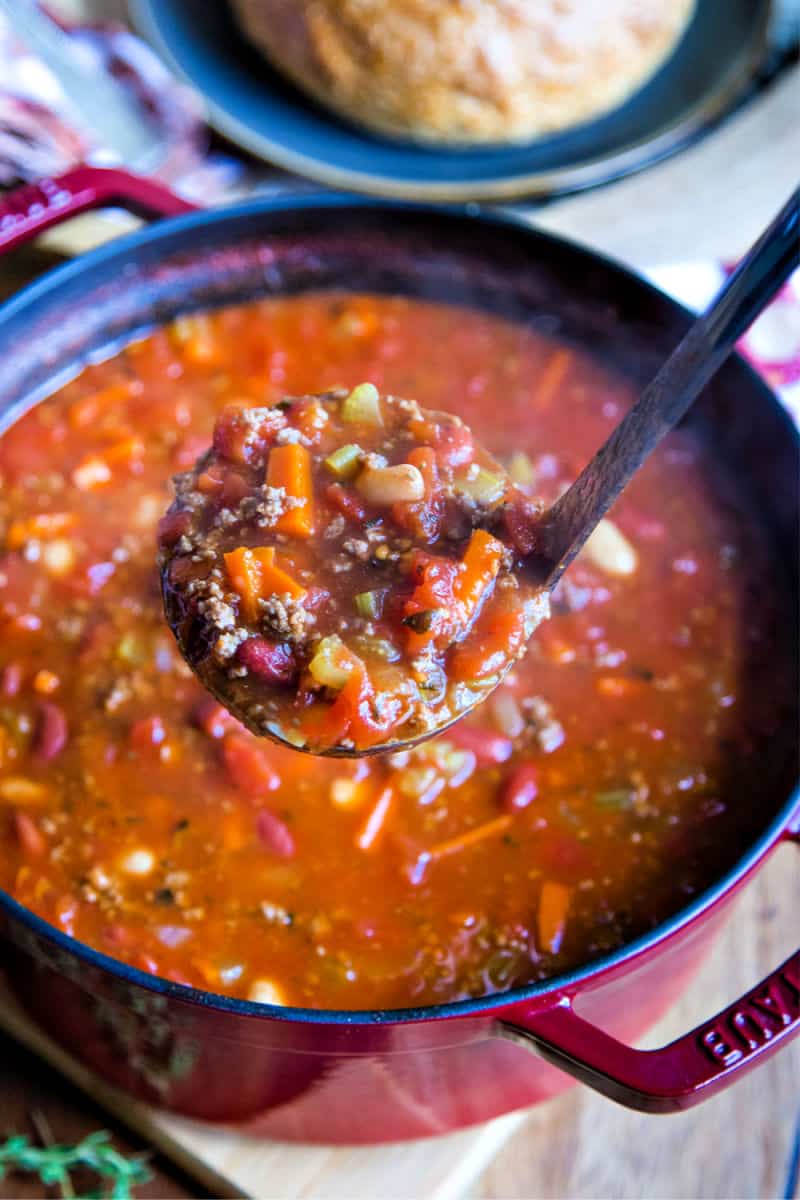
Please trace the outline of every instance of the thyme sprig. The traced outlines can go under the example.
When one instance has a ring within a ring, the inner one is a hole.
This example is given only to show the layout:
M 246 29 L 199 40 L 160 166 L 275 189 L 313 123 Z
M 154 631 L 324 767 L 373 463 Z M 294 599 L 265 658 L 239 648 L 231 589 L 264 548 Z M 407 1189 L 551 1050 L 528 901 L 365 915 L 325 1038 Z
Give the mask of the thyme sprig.
M 25 1135 L 13 1135 L 0 1145 L 0 1180 L 9 1172 L 26 1172 L 36 1174 L 44 1185 L 59 1187 L 63 1196 L 75 1196 L 69 1173 L 79 1168 L 89 1169 L 111 1187 L 109 1192 L 99 1191 L 90 1195 L 99 1197 L 107 1195 L 113 1200 L 133 1200 L 132 1187 L 150 1180 L 150 1172 L 139 1157 L 127 1158 L 112 1146 L 108 1131 L 99 1131 L 89 1135 L 74 1146 L 54 1144 L 42 1147 L 36 1145 Z

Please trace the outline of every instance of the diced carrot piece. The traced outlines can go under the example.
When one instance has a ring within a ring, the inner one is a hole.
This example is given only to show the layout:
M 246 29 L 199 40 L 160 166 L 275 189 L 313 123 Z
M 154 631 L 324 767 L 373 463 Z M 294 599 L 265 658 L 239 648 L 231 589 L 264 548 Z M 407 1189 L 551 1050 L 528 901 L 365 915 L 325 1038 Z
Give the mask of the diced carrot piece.
M 284 488 L 289 497 L 302 502 L 298 507 L 291 508 L 280 517 L 275 527 L 278 532 L 301 538 L 310 537 L 314 530 L 311 461 L 308 449 L 297 442 L 274 447 L 270 452 L 267 467 L 267 485 L 277 488 Z
M 483 529 L 475 529 L 472 534 L 462 562 L 462 569 L 455 582 L 454 593 L 460 605 L 462 621 L 465 627 L 469 625 L 477 614 L 488 590 L 499 572 L 504 550 L 503 544 Z
M 36 673 L 33 679 L 33 689 L 40 695 L 49 695 L 56 691 L 59 687 L 61 682 L 59 676 L 48 670 L 43 668 Z
M 172 343 L 179 349 L 184 360 L 199 366 L 214 365 L 224 361 L 223 344 L 216 334 L 213 324 L 208 314 L 196 313 L 177 317 L 168 331 Z
M 35 514 L 27 518 L 12 521 L 7 531 L 6 542 L 8 549 L 13 550 L 19 549 L 29 540 L 45 540 L 56 537 L 72 529 L 77 524 L 77 515 L 69 512 L 56 512 Z
M 276 563 L 274 547 L 257 547 L 252 549 L 241 547 L 225 555 L 226 568 L 232 586 L 241 598 L 243 614 L 247 620 L 254 621 L 258 615 L 258 600 L 275 594 L 280 595 L 288 594 L 294 599 L 301 600 L 306 594 L 306 589 Z
M 254 548 L 252 553 L 259 563 L 261 571 L 261 594 L 263 598 L 274 594 L 281 595 L 288 593 L 293 599 L 301 600 L 305 597 L 307 589 L 300 584 L 288 573 L 278 565 L 274 547 Z
M 68 419 L 73 429 L 82 429 L 92 424 L 104 409 L 110 408 L 127 400 L 131 394 L 130 382 L 112 384 L 101 390 L 88 395 L 70 405 L 68 412 Z
M 419 854 L 410 871 L 410 880 L 414 885 L 422 881 L 428 864 L 462 851 L 493 837 L 499 836 L 506 831 L 512 819 L 511 814 L 505 814 L 475 827 L 462 834 L 437 844 Z
M 613 698 L 623 698 L 641 691 L 641 685 L 639 681 L 628 677 L 611 675 L 602 675 L 595 680 L 595 689 L 602 696 Z
M 553 881 L 545 881 L 541 890 L 537 915 L 537 942 L 541 952 L 558 953 L 562 943 L 569 907 L 572 889 L 563 884 Z
M 113 465 L 132 465 L 138 462 L 144 454 L 145 448 L 142 439 L 135 435 L 130 435 L 115 442 L 105 449 L 102 456 L 106 463 Z
M 559 390 L 563 386 L 572 357 L 570 350 L 563 348 L 558 348 L 553 354 L 545 366 L 536 384 L 535 391 L 536 404 L 539 411 L 543 411 L 550 407 Z

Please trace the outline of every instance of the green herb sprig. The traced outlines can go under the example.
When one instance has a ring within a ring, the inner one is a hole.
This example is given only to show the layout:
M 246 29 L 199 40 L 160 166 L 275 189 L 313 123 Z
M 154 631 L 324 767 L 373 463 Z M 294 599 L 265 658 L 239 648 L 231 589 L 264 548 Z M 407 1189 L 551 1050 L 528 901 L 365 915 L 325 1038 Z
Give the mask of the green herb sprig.
M 110 1192 L 99 1191 L 90 1195 L 99 1197 L 107 1195 L 113 1200 L 133 1200 L 132 1186 L 147 1182 L 152 1176 L 140 1158 L 126 1158 L 111 1144 L 109 1132 L 99 1131 L 89 1135 L 76 1145 L 71 1146 L 54 1144 L 42 1147 L 34 1145 L 26 1135 L 13 1135 L 0 1145 L 0 1180 L 8 1172 L 27 1172 L 36 1174 L 45 1186 L 58 1186 L 65 1197 L 75 1196 L 70 1179 L 70 1173 L 78 1168 L 88 1169 L 110 1184 Z

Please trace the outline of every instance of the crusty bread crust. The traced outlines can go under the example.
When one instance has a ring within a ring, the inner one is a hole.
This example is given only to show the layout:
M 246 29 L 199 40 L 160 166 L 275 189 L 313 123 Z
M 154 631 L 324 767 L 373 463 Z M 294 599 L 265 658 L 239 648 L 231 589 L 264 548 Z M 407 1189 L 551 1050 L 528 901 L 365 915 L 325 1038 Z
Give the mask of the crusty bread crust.
M 454 144 L 523 141 L 592 119 L 618 105 L 653 75 L 675 46 L 692 15 L 696 0 L 231 0 L 244 33 L 271 62 L 315 98 L 347 118 L 385 134 L 427 142 Z

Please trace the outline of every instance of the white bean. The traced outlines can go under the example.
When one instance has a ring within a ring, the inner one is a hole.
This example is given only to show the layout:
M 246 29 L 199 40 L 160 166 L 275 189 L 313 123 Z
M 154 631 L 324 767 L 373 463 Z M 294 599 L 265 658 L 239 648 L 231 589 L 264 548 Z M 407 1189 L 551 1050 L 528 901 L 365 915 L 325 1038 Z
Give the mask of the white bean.
M 142 876 L 149 874 L 155 866 L 155 857 L 151 851 L 145 848 L 141 848 L 129 852 L 125 855 L 120 864 L 123 871 L 129 875 Z
M 419 470 L 411 464 L 399 464 L 394 466 L 384 467 L 365 467 L 357 478 L 356 486 L 362 496 L 370 503 L 381 505 L 388 505 L 397 502 L 410 502 L 423 500 L 425 493 L 424 480 Z
M 601 519 L 580 553 L 595 566 L 608 574 L 619 577 L 631 576 L 636 570 L 638 565 L 638 555 L 631 543 L 613 522 L 608 519 Z

